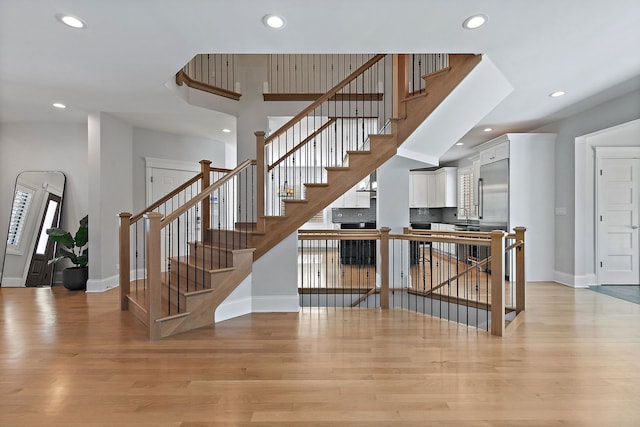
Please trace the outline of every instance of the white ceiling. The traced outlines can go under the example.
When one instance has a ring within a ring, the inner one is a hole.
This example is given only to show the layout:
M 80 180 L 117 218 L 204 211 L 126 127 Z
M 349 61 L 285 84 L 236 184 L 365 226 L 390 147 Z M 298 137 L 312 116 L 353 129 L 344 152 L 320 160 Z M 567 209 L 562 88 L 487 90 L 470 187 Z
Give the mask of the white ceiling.
M 326 0 L 313 2 L 288 0 L 0 0 L 0 122 L 85 122 L 88 112 L 99 111 L 114 114 L 137 126 L 228 141 L 231 137 L 219 131 L 234 119 L 187 104 L 164 85 L 196 53 L 482 53 L 488 55 L 516 89 L 463 138 L 467 148 L 508 131 L 527 131 L 631 91 L 640 89 L 640 0 L 393 0 Z M 61 25 L 53 16 L 60 13 L 74 14 L 88 23 L 88 29 L 76 30 Z M 288 24 L 282 30 L 269 30 L 260 21 L 267 12 L 285 15 Z M 474 13 L 485 13 L 490 19 L 483 28 L 472 31 L 462 29 L 463 20 Z M 67 110 L 56 110 L 50 106 L 55 100 L 67 104 Z M 550 99 L 548 93 L 563 89 L 568 95 Z M 456 146 L 447 156 L 461 156 L 466 153 Z M 488 134 L 481 130 L 489 125 L 495 130 Z

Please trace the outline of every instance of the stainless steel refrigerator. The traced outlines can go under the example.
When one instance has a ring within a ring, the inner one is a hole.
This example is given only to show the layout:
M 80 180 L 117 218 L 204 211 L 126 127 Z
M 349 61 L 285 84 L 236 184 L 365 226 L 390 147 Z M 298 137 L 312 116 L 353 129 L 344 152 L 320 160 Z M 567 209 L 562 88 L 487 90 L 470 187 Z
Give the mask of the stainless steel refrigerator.
M 478 180 L 478 184 L 479 222 L 481 231 L 501 230 L 508 231 L 509 207 L 509 159 L 504 159 L 499 161 L 480 166 L 480 176 Z
M 478 211 L 480 231 L 486 232 L 494 230 L 499 230 L 508 231 L 509 223 L 509 159 L 504 159 L 480 166 L 480 176 L 478 180 Z M 479 247 L 479 259 L 481 260 L 489 256 L 489 247 Z M 505 261 L 504 270 L 505 276 L 508 280 L 510 270 L 509 265 L 509 257 L 505 253 Z M 486 265 L 485 271 L 490 271 L 490 266 Z

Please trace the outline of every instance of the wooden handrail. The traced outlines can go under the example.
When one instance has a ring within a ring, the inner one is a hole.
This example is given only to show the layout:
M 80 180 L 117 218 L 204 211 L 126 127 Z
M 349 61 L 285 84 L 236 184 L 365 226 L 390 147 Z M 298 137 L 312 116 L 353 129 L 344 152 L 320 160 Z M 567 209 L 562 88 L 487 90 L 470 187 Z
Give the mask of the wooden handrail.
M 286 153 L 277 160 L 272 164 L 267 166 L 267 171 L 271 171 L 273 169 L 278 165 L 285 160 L 296 151 L 313 139 L 328 127 L 332 124 L 337 120 L 335 118 L 331 118 L 324 124 Z
M 178 194 L 178 193 L 202 178 L 203 177 L 202 173 L 198 173 L 198 174 L 181 185 L 172 191 L 137 214 L 131 217 L 131 223 L 135 223 L 143 217 L 144 213 L 152 211 L 158 207 Z M 221 168 L 213 167 L 209 167 L 209 171 L 212 172 L 228 173 L 232 171 L 232 169 Z
M 197 175 L 190 179 L 180 186 L 146 208 L 142 211 L 137 214 L 132 216 L 130 220 L 131 224 L 135 223 L 142 218 L 145 213 L 152 211 L 157 208 L 162 204 L 169 200 L 175 196 L 181 191 L 185 189 L 189 186 L 193 184 L 202 178 L 202 173 L 198 173 Z
M 221 168 L 215 167 L 209 167 L 209 171 L 212 172 L 228 173 L 232 171 L 232 169 Z
M 408 234 L 395 234 L 390 237 L 396 240 L 402 240 L 422 242 L 426 241 L 430 242 L 449 243 L 467 244 L 471 245 L 486 246 L 490 246 L 490 238 L 484 236 L 474 237 L 457 237 L 452 231 L 447 234 L 443 233 L 441 234 L 428 235 Z
M 349 76 L 344 79 L 337 85 L 295 116 L 284 125 L 277 130 L 267 138 L 265 140 L 265 145 L 271 143 L 274 139 L 287 131 L 287 130 L 306 116 L 312 111 L 322 104 L 327 101 L 368 69 L 384 58 L 387 55 L 377 54 L 357 69 Z
M 172 222 L 192 207 L 206 198 L 214 191 L 219 188 L 249 166 L 256 163 L 254 160 L 246 160 L 230 172 L 220 179 L 203 190 L 197 195 L 177 209 L 162 219 L 161 223 L 163 227 Z
M 239 93 L 207 84 L 193 79 L 186 74 L 184 70 L 180 70 L 176 75 L 176 84 L 180 86 L 184 84 L 194 89 L 202 90 L 203 91 L 237 101 L 240 99 L 241 95 Z

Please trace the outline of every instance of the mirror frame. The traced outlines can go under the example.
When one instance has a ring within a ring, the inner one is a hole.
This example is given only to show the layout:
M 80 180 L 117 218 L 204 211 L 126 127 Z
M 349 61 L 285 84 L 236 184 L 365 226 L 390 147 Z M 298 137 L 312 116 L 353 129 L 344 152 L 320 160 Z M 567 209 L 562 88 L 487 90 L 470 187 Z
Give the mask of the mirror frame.
M 59 227 L 61 223 L 64 195 L 66 183 L 66 175 L 60 171 L 23 171 L 18 174 L 15 181 L 13 195 L 11 202 L 9 218 L 0 282 L 0 287 L 47 287 L 53 284 L 53 266 L 46 265 L 47 258 L 54 256 L 55 247 L 51 247 L 46 257 L 40 257 L 36 262 L 34 255 L 41 232 L 45 232 L 43 223 L 50 197 L 60 198 L 56 217 L 50 227 Z M 20 237 L 22 241 L 18 243 L 18 247 L 11 247 L 9 243 L 14 206 L 16 199 L 16 194 L 19 189 L 30 195 L 24 220 L 25 228 L 22 229 Z M 29 272 L 39 268 L 46 282 L 27 286 Z M 15 260 L 16 264 L 11 264 L 13 268 L 12 277 L 7 277 L 8 267 L 8 262 L 12 262 L 13 256 L 21 258 Z M 20 278 L 15 274 L 22 269 Z

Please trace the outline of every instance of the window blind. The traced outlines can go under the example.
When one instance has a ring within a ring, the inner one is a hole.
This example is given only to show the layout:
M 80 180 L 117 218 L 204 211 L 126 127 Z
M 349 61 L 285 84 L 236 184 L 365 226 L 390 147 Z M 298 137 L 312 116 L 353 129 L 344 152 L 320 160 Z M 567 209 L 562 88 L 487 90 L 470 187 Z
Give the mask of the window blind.
M 32 197 L 32 193 L 20 190 L 16 190 L 12 207 L 10 223 L 8 235 L 7 245 L 15 247 L 19 245 L 22 235 Z

